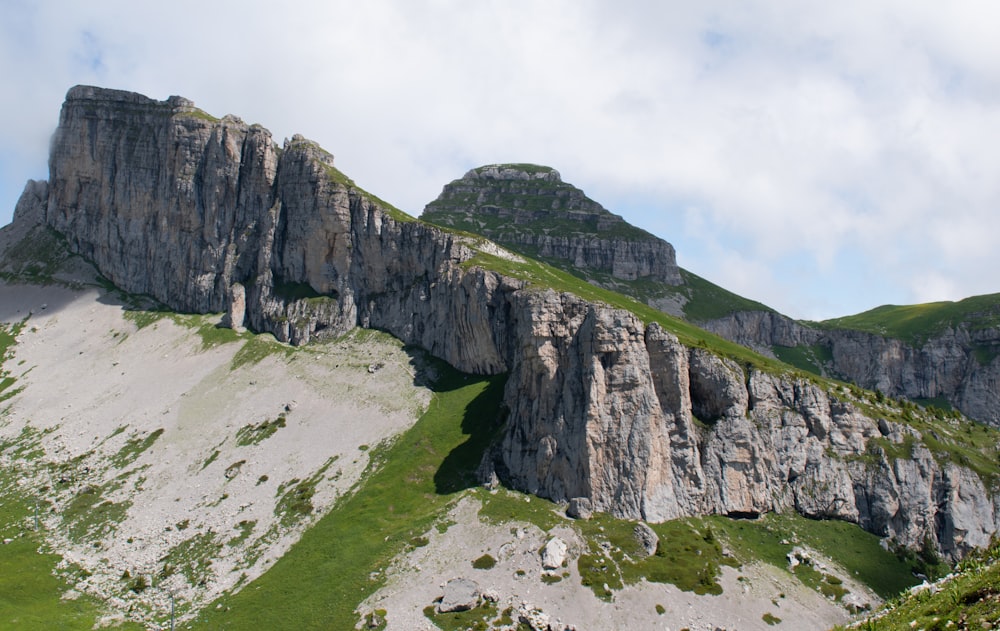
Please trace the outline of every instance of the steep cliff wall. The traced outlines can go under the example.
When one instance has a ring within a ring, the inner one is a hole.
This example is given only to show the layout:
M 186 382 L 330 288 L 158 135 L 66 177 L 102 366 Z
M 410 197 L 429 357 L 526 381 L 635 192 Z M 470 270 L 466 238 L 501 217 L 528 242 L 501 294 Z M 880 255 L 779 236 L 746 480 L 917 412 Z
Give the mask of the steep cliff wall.
M 868 415 L 808 382 L 744 367 L 701 348 L 688 348 L 656 323 L 646 326 L 631 313 L 541 288 L 471 265 L 477 240 L 451 234 L 385 207 L 336 170 L 331 155 L 299 136 L 277 148 L 266 131 L 229 117 L 216 121 L 177 96 L 161 103 L 133 94 L 82 87 L 70 91 L 54 138 L 49 186 L 30 182 L 17 212 L 20 222 L 41 216 L 111 280 L 128 291 L 148 294 L 176 310 L 230 312 L 231 324 L 270 332 L 295 344 L 360 325 L 384 329 L 439 356 L 465 372 L 509 373 L 505 397 L 510 419 L 492 464 L 511 485 L 557 500 L 588 497 L 596 508 L 624 516 L 656 520 L 712 512 L 744 515 L 791 508 L 810 516 L 849 519 L 877 533 L 914 545 L 931 535 L 948 553 L 983 544 L 996 529 L 997 502 L 974 472 L 924 448 L 917 432 Z
M 710 513 L 748 515 L 792 509 L 811 517 L 844 519 L 909 545 L 919 545 L 927 535 L 938 538 L 944 551 L 957 555 L 970 546 L 984 546 L 996 530 L 998 517 L 992 491 L 972 472 L 928 451 L 917 432 L 903 425 L 865 415 L 845 391 L 837 398 L 808 381 L 743 367 L 700 348 L 688 348 L 656 324 L 646 327 L 629 313 L 591 305 L 567 295 L 521 294 L 518 298 L 533 316 L 514 323 L 525 352 L 514 360 L 507 388 L 511 422 L 499 458 L 502 471 L 516 486 L 559 500 L 588 497 L 596 508 L 626 517 L 657 521 L 680 516 Z
M 775 312 L 737 312 L 701 325 L 721 336 L 767 354 L 797 347 L 820 349 L 815 364 L 824 374 L 855 383 L 864 388 L 880 391 L 889 396 L 920 401 L 944 399 L 967 416 L 1000 428 L 1000 327 L 976 321 L 954 323 L 926 339 L 911 342 L 885 335 L 843 328 L 806 326 Z

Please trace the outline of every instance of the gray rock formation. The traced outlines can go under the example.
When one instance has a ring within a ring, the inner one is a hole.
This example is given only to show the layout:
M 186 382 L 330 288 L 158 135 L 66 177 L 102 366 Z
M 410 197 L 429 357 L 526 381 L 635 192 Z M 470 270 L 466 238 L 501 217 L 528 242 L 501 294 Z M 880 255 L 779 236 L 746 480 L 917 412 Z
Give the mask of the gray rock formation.
M 643 555 L 647 557 L 655 554 L 658 547 L 659 537 L 653 529 L 646 523 L 640 522 L 635 527 L 633 533 L 636 540 L 639 545 Z
M 997 526 L 997 506 L 992 493 L 970 470 L 937 458 L 918 441 L 916 430 L 890 432 L 888 439 L 899 446 L 913 441 L 910 459 L 887 455 L 877 421 L 863 414 L 845 398 L 840 400 L 808 381 L 742 367 L 697 348 L 687 348 L 656 324 L 646 327 L 629 313 L 590 305 L 569 295 L 517 294 L 529 301 L 538 315 L 524 322 L 515 337 L 532 339 L 525 354 L 513 361 L 507 386 L 510 429 L 503 439 L 502 457 L 509 479 L 520 488 L 558 500 L 583 496 L 591 498 L 595 509 L 630 518 L 657 521 L 694 514 L 718 513 L 743 516 L 793 509 L 810 517 L 844 519 L 908 545 L 920 545 L 926 535 L 937 539 L 946 553 L 955 555 L 987 543 Z
M 558 537 L 551 537 L 543 547 L 540 553 L 542 566 L 544 570 L 555 570 L 564 566 L 567 560 L 567 555 L 568 547 L 565 541 Z
M 515 487 L 559 501 L 586 497 L 593 509 L 648 522 L 706 513 L 745 515 L 793 509 L 811 517 L 845 519 L 911 546 L 933 537 L 949 555 L 985 544 L 996 530 L 998 502 L 974 472 L 928 451 L 916 430 L 866 416 L 850 403 L 807 381 L 743 366 L 700 348 L 688 348 L 657 324 L 646 325 L 630 313 L 533 286 L 469 264 L 476 241 L 411 219 L 372 198 L 334 168 L 331 155 L 298 135 L 279 149 L 266 130 L 231 117 L 215 120 L 176 96 L 162 103 L 128 93 L 79 86 L 69 92 L 53 143 L 49 183 L 30 183 L 18 208 L 18 221 L 40 220 L 64 234 L 72 250 L 85 256 L 111 281 L 130 292 L 147 294 L 176 310 L 227 312 L 230 323 L 296 343 L 362 326 L 384 329 L 407 343 L 419 345 L 464 371 L 486 374 L 506 373 L 507 430 L 494 452 L 493 470 Z M 890 445 L 911 446 L 911 458 L 898 458 Z
M 476 582 L 466 578 L 456 578 L 448 581 L 444 587 L 444 592 L 440 602 L 437 606 L 438 613 L 466 611 L 479 605 L 480 597 L 480 588 Z
M 485 166 L 470 170 L 464 177 L 445 186 L 440 196 L 425 208 L 422 218 L 433 223 L 469 230 L 532 256 L 566 260 L 576 267 L 598 270 L 622 280 L 647 279 L 671 285 L 683 284 L 672 245 L 663 240 L 628 224 L 619 216 L 609 212 L 578 189 L 562 181 L 559 173 L 552 168 L 523 164 Z
M 575 519 L 589 520 L 592 516 L 592 506 L 589 498 L 583 497 L 579 497 L 575 498 L 571 498 L 566 512 L 568 517 Z
M 996 427 L 1000 427 L 1000 329 L 995 323 L 996 316 L 992 314 L 947 326 L 941 333 L 915 343 L 862 331 L 840 328 L 809 326 L 772 312 L 736 312 L 727 317 L 700 324 L 705 328 L 721 336 L 769 355 L 795 347 L 808 350 L 817 356 L 816 366 L 823 374 L 852 382 L 866 389 L 877 390 L 889 396 L 919 401 L 944 399 L 967 416 Z

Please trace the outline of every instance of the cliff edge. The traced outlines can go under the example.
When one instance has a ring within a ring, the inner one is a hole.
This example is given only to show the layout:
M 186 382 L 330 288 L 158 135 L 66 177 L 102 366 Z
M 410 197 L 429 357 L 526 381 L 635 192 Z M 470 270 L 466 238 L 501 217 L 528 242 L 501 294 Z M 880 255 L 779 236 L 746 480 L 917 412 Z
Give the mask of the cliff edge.
M 357 187 L 318 145 L 298 136 L 278 146 L 266 130 L 229 115 L 217 120 L 177 96 L 161 102 L 134 94 L 81 86 L 69 91 L 52 145 L 49 182 L 28 184 L 15 221 L 38 219 L 65 236 L 71 249 L 89 259 L 109 280 L 128 292 L 146 294 L 177 311 L 228 313 L 230 326 L 269 332 L 295 345 L 360 326 L 381 329 L 430 351 L 463 371 L 484 374 L 509 373 L 503 402 L 509 412 L 502 439 L 484 462 L 483 471 L 524 490 L 557 500 L 584 499 L 600 511 L 653 521 L 708 512 L 743 516 L 793 509 L 810 517 L 846 519 L 908 546 L 931 540 L 956 557 L 989 541 L 999 520 L 992 467 L 958 457 L 962 426 L 933 438 L 896 419 L 899 409 L 873 407 L 863 396 L 752 362 L 741 364 L 704 348 L 687 346 L 660 324 L 643 322 L 632 313 L 476 265 L 479 251 L 503 252 L 484 240 L 416 221 Z M 660 247 L 662 266 L 617 268 L 622 274 L 668 273 L 666 250 Z M 550 170 L 541 177 L 515 181 L 541 187 L 558 181 Z

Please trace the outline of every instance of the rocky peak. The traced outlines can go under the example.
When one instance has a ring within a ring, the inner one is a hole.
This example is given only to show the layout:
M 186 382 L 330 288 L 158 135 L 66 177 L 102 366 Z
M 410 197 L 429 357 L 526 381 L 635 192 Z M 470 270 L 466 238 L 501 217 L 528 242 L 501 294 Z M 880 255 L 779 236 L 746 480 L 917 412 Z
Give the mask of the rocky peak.
M 440 196 L 425 208 L 422 218 L 430 222 L 478 233 L 529 256 L 567 260 L 580 270 L 592 270 L 624 280 L 648 279 L 672 285 L 682 284 L 673 247 L 665 241 L 627 223 L 623 218 L 608 211 L 573 185 L 563 182 L 559 172 L 549 167 L 529 164 L 500 164 L 483 166 L 470 170 L 461 178 L 445 186 Z
M 998 510 L 994 492 L 971 470 L 915 444 L 910 458 L 897 457 L 902 448 L 884 440 L 877 421 L 813 383 L 731 362 L 706 349 L 692 349 L 655 323 L 646 324 L 634 314 L 513 279 L 472 264 L 470 239 L 399 214 L 363 191 L 332 166 L 333 156 L 298 135 L 279 150 L 267 131 L 234 118 L 214 119 L 177 100 L 162 102 L 114 91 L 75 87 L 64 106 L 52 146 L 49 184 L 29 183 L 18 209 L 18 221 L 40 220 L 64 235 L 71 250 L 91 260 L 104 276 L 128 292 L 150 295 L 176 311 L 229 312 L 230 323 L 296 343 L 360 326 L 380 329 L 427 350 L 465 372 L 507 375 L 504 404 L 509 413 L 504 436 L 484 465 L 515 487 L 557 500 L 586 499 L 594 509 L 650 522 L 703 513 L 751 514 L 785 510 L 851 521 L 912 546 L 931 536 L 949 554 L 986 543 L 996 530 Z M 447 186 L 435 212 L 441 220 L 480 222 L 501 235 L 518 235 L 546 256 L 577 256 L 581 266 L 634 278 L 677 272 L 670 245 L 634 228 L 608 236 L 587 222 L 621 222 L 547 168 L 490 166 Z
M 472 169 L 465 174 L 462 180 L 473 180 L 477 179 L 525 181 L 538 180 L 558 183 L 562 182 L 559 172 L 549 167 L 527 164 L 497 164 L 488 165 Z

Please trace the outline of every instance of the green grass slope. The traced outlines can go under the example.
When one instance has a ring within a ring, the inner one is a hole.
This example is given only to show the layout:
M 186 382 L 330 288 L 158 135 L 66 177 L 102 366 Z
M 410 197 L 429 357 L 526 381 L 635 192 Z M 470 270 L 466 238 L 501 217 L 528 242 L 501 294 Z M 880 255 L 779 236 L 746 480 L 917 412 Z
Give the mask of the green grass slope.
M 987 549 L 974 553 L 957 565 L 956 572 L 932 584 L 899 595 L 888 602 L 884 607 L 853 627 L 862 631 L 910 631 L 915 628 L 930 631 L 943 631 L 949 629 L 995 629 L 1000 621 L 1000 542 L 995 542 Z
M 72 598 L 63 598 L 70 589 L 64 576 L 74 571 L 71 567 L 58 576 L 55 569 L 62 559 L 58 554 L 46 550 L 44 535 L 37 527 L 36 512 L 47 510 L 48 506 L 40 503 L 18 485 L 20 459 L 30 459 L 38 450 L 36 433 L 24 431 L 16 441 L 0 442 L 0 540 L 4 541 L 0 549 L 0 628 L 31 631 L 56 629 L 73 630 L 88 630 L 94 628 L 100 619 L 109 613 L 101 603 L 85 595 L 77 594 Z M 9 353 L 23 324 L 7 325 L 0 323 L 0 402 L 11 394 L 15 381 L 4 372 L 2 362 L 10 358 Z M 140 625 L 124 624 L 121 629 L 142 629 Z M 0 409 L 0 422 L 6 412 Z
M 382 573 L 394 556 L 406 549 L 444 513 L 460 492 L 474 484 L 474 470 L 501 421 L 501 399 L 505 380 L 503 376 L 488 378 L 463 375 L 441 364 L 439 378 L 431 385 L 435 393 L 428 410 L 410 430 L 373 454 L 371 472 L 358 489 L 304 534 L 298 543 L 257 581 L 205 611 L 192 626 L 198 629 L 351 629 L 359 619 L 353 609 L 367 596 L 382 586 Z
M 1000 294 L 990 294 L 967 298 L 956 302 L 947 301 L 904 306 L 886 305 L 855 315 L 827 320 L 820 323 L 822 327 L 858 330 L 899 339 L 916 346 L 950 328 L 965 324 L 973 330 L 980 330 L 1000 326 Z

